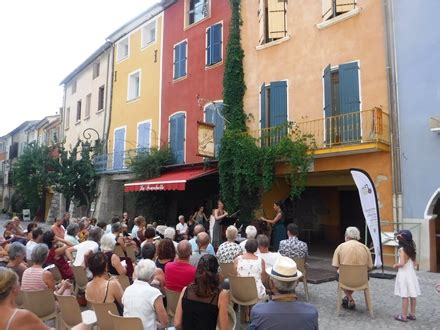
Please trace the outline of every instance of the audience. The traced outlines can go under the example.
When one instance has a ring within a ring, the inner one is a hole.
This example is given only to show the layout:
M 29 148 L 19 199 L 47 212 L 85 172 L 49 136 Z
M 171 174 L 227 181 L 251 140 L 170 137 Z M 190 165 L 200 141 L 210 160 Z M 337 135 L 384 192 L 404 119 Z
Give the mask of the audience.
M 241 249 L 242 248 L 244 254 L 245 250 L 245 245 L 248 239 L 255 239 L 257 235 L 257 230 L 255 226 L 251 225 L 250 225 L 246 227 L 246 231 L 245 229 L 247 239 L 243 241 L 240 244 Z
M 270 277 L 269 283 L 274 295 L 270 301 L 266 303 L 259 303 L 252 307 L 249 330 L 282 329 L 303 329 L 318 330 L 318 311 L 313 305 L 297 301 L 297 298 L 294 293 L 298 282 L 302 275 L 297 269 L 296 263 L 290 258 L 281 256 L 277 260 L 272 268 L 267 268 L 267 273 Z
M 191 246 L 187 240 L 182 240 L 177 247 L 177 257 L 175 261 L 167 263 L 165 267 L 165 287 L 170 290 L 178 292 L 181 292 L 183 288 L 189 284 L 194 280 L 195 276 L 196 268 L 189 263 L 189 261 L 192 251 Z
M 123 311 L 122 304 L 122 300 L 123 290 L 118 280 L 112 278 L 108 278 L 107 271 L 108 273 L 108 265 L 107 256 L 102 252 L 99 252 L 90 254 L 88 261 L 88 267 L 94 278 L 87 285 L 85 295 L 88 302 L 95 303 L 115 303 L 119 313 L 121 316 Z
M 168 317 L 164 306 L 161 292 L 156 288 L 152 287 L 150 284 L 154 277 L 156 267 L 153 261 L 149 260 L 140 260 L 135 269 L 135 281 L 125 291 L 123 295 L 122 300 L 124 307 L 124 311 L 123 315 L 126 317 L 137 317 L 141 319 L 143 324 L 144 330 L 148 330 L 157 329 L 157 320 L 162 328 L 168 326 Z
M 63 220 L 62 225 L 65 227 L 63 228 L 67 228 L 70 223 L 70 214 L 69 212 L 65 212 L 62 219 Z
M 284 256 L 291 258 L 307 258 L 308 254 L 308 248 L 306 242 L 300 241 L 297 237 L 299 233 L 298 227 L 296 224 L 290 223 L 287 227 L 287 231 L 288 239 L 281 241 L 279 247 L 279 253 Z
M 251 238 L 246 241 L 245 248 L 246 252 L 242 255 L 238 256 L 234 261 L 234 266 L 238 275 L 238 276 L 247 277 L 251 276 L 255 278 L 258 294 L 259 299 L 263 299 L 266 295 L 266 290 L 263 284 L 263 279 L 264 281 L 266 275 L 265 270 L 265 263 L 263 259 L 255 255 L 258 247 L 258 243 L 255 239 Z
M 47 245 L 49 249 L 49 253 L 45 263 L 49 264 L 53 264 L 57 266 L 60 272 L 63 279 L 73 279 L 73 274 L 72 270 L 65 257 L 65 252 L 71 245 L 71 243 L 64 240 L 64 239 L 60 238 L 53 233 L 53 231 L 48 231 L 43 234 L 42 242 Z M 58 248 L 56 245 L 57 242 L 64 243 L 64 245 Z
M 26 269 L 27 268 L 25 264 L 24 265 L 24 261 L 26 257 L 26 247 L 22 244 L 19 242 L 13 242 L 9 247 L 8 254 L 9 258 L 9 262 L 7 263 L 6 267 L 11 269 L 12 270 L 18 275 L 20 283 L 22 279 L 23 273 Z
M 111 223 L 109 224 L 107 224 L 105 231 L 106 235 L 108 233 L 112 233 L 112 225 L 119 222 L 120 221 L 119 217 L 116 216 L 111 219 Z
M 273 266 L 275 262 L 280 256 L 281 255 L 277 252 L 270 252 L 269 249 L 270 243 L 269 239 L 266 235 L 262 234 L 261 234 L 257 236 L 258 250 L 260 250 L 256 252 L 256 255 L 260 257 L 265 261 L 266 267 L 273 267 Z
M 48 256 L 49 250 L 46 244 L 37 244 L 34 248 L 32 252 L 32 259 L 34 263 L 32 266 L 24 271 L 21 284 L 21 290 L 26 291 L 42 290 L 48 288 L 54 291 L 60 295 L 69 295 L 72 284 L 69 280 L 62 280 L 60 284 L 56 285 L 55 279 L 52 273 L 48 270 L 43 269 L 43 265 Z
M 210 239 L 208 234 L 204 232 L 202 232 L 197 235 L 197 245 L 198 247 L 196 251 L 192 251 L 192 254 L 190 258 L 190 264 L 194 266 L 196 268 L 201 257 L 207 254 L 207 247 L 209 243 Z
M 134 221 L 134 225 L 131 231 L 131 237 L 134 238 L 139 239 L 138 234 L 139 231 L 143 231 L 145 228 L 146 221 L 144 217 L 142 216 L 137 216 Z
M 185 218 L 183 215 L 179 215 L 178 219 L 179 223 L 176 226 L 176 230 L 179 236 L 183 238 L 188 236 L 188 226 L 185 222 Z
M 157 253 L 156 266 L 164 271 L 165 271 L 165 267 L 167 263 L 174 261 L 176 255 L 176 251 L 172 240 L 165 238 L 161 240 L 160 239 L 157 249 Z
M 34 247 L 41 242 L 43 231 L 42 229 L 37 227 L 38 228 L 33 229 L 32 232 L 32 239 L 27 242 L 26 247 L 26 260 L 29 261 L 33 261 L 32 258 L 32 252 Z
M 228 315 L 229 293 L 225 290 L 220 289 L 221 282 L 219 274 L 219 265 L 217 259 L 213 256 L 208 254 L 201 257 L 197 267 L 194 283 L 188 286 L 183 289 L 177 306 L 174 321 L 176 329 L 198 329 L 215 330 L 217 326 L 218 319 L 220 330 L 224 330 L 229 329 Z
M 141 253 L 142 259 L 146 259 L 154 261 L 156 253 L 156 248 L 155 244 L 149 242 L 145 244 L 144 244 L 141 250 Z M 154 277 L 151 283 L 152 285 L 157 287 L 160 288 L 161 292 L 166 292 L 164 291 L 165 281 L 165 275 L 162 269 L 157 267 L 156 268 L 154 276 Z
M 39 226 L 36 224 L 38 223 L 32 222 L 28 224 L 25 237 L 26 239 L 26 240 L 30 241 L 32 238 L 32 231 Z
M 144 240 L 141 245 L 141 248 L 144 244 L 149 243 L 157 244 L 157 241 L 155 240 L 156 236 L 156 232 L 153 226 L 147 226 L 144 230 L 143 237 L 144 235 Z
M 226 235 L 227 241 L 221 244 L 218 249 L 216 254 L 219 264 L 226 263 L 230 263 L 234 262 L 234 259 L 242 253 L 241 247 L 237 244 L 235 242 L 238 232 L 236 227 L 231 225 L 226 230 Z
M 59 238 L 62 239 L 64 239 L 65 235 L 65 229 L 63 226 L 63 219 L 59 218 L 56 218 L 54 223 L 51 227 L 52 232 Z
M 127 268 L 122 265 L 120 257 L 113 252 L 114 248 L 116 245 L 115 235 L 111 234 L 106 234 L 102 236 L 100 243 L 101 243 L 101 251 L 106 255 L 107 259 L 107 269 L 110 274 L 115 275 L 127 275 Z
M 75 245 L 79 244 L 79 240 L 77 238 L 80 228 L 79 224 L 73 222 L 69 224 L 66 230 L 66 234 L 64 237 L 64 239 Z
M 197 224 L 194 228 L 194 237 L 191 239 L 189 241 L 191 245 L 192 249 L 193 252 L 197 250 L 198 248 L 196 241 L 196 238 L 198 234 L 202 232 L 206 232 L 206 230 L 204 226 L 200 224 Z M 215 256 L 215 252 L 213 247 L 211 243 L 209 243 L 206 249 L 206 252 L 211 255 Z
M 79 266 L 86 267 L 86 260 L 88 256 L 92 253 L 98 252 L 99 248 L 99 243 L 101 239 L 102 235 L 102 230 L 99 228 L 95 228 L 89 232 L 87 240 L 71 247 L 66 250 L 66 254 L 69 259 L 73 260 L 73 257 L 71 253 L 75 251 L 76 253 L 73 263 L 74 266 Z
M 175 229 L 171 227 L 167 227 L 164 232 L 164 238 L 168 238 L 169 239 L 173 242 L 175 249 L 177 249 L 177 244 L 179 244 L 175 241 L 176 231 Z

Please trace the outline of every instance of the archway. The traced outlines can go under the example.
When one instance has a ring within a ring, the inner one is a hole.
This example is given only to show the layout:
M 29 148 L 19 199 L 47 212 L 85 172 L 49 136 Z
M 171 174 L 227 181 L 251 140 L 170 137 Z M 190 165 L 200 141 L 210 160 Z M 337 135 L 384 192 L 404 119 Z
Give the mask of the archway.
M 424 216 L 425 219 L 431 223 L 429 223 L 430 243 L 430 270 L 436 272 L 440 272 L 440 189 L 439 187 L 431 197 L 425 209 Z

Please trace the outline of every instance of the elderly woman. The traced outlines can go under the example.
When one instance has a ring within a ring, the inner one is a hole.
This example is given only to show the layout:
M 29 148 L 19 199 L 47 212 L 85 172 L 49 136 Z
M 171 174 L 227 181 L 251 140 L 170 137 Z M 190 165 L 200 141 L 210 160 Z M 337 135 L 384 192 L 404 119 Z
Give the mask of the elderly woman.
M 201 257 L 197 267 L 196 275 L 194 283 L 183 289 L 176 310 L 174 321 L 176 329 L 215 330 L 217 325 L 217 320 L 219 320 L 219 330 L 229 329 L 228 318 L 228 308 L 229 300 L 228 291 L 220 289 L 219 265 L 217 259 L 213 256 L 208 254 Z
M 64 280 L 57 286 L 53 274 L 49 271 L 43 269 L 43 265 L 48 255 L 49 251 L 48 247 L 44 244 L 37 244 L 33 249 L 31 254 L 34 265 L 24 271 L 21 284 L 21 290 L 26 291 L 42 290 L 48 288 L 54 291 L 60 295 L 69 295 L 70 293 L 71 284 L 69 280 Z
M 157 329 L 157 321 L 159 322 L 161 327 L 166 327 L 168 323 L 168 317 L 164 306 L 161 292 L 156 288 L 152 287 L 150 284 L 154 277 L 156 266 L 152 260 L 142 259 L 135 268 L 135 275 L 136 281 L 125 290 L 122 300 L 124 307 L 124 317 L 137 317 L 141 319 L 145 330 Z
M 27 268 L 25 264 L 24 265 L 24 260 L 26 256 L 26 247 L 22 244 L 18 242 L 13 242 L 9 247 L 8 254 L 9 258 L 9 262 L 7 263 L 6 267 L 9 268 L 15 272 L 16 272 L 19 278 L 20 283 L 21 283 L 22 277 L 24 272 Z
M 221 244 L 218 249 L 216 254 L 219 263 L 232 263 L 236 257 L 240 255 L 242 251 L 241 247 L 237 244 L 235 242 L 238 232 L 236 226 L 229 226 L 226 231 L 226 235 L 227 241 Z
M 38 223 L 32 222 L 28 224 L 26 234 L 26 238 L 28 241 L 32 239 L 32 231 L 39 226 L 36 224 Z
M 148 242 L 142 246 L 141 253 L 142 259 L 148 259 L 154 261 L 156 257 L 156 245 L 153 243 Z M 156 266 L 155 274 L 153 280 L 151 284 L 155 286 L 161 290 L 161 292 L 165 292 L 164 286 L 165 282 L 165 278 L 164 271 Z
M 80 228 L 79 224 L 75 223 L 70 223 L 72 224 L 69 224 L 66 230 L 66 234 L 64 238 L 66 240 L 73 244 L 71 245 L 75 245 L 79 244 L 79 240 L 77 238 Z
M 107 277 L 108 267 L 107 256 L 102 252 L 98 252 L 90 254 L 88 261 L 88 266 L 93 275 L 93 279 L 87 285 L 85 294 L 88 302 L 95 303 L 115 303 L 116 306 L 120 315 L 122 315 L 122 300 L 123 290 L 120 284 L 116 279 Z
M 116 244 L 115 236 L 112 234 L 104 234 L 101 239 L 101 251 L 107 256 L 107 260 L 108 272 L 113 275 L 127 275 L 127 268 L 123 266 L 121 262 L 121 258 L 117 255 L 113 253 L 114 248 Z
M 43 234 L 42 242 L 48 246 L 49 250 L 48 256 L 45 263 L 49 264 L 53 264 L 57 266 L 60 272 L 63 279 L 73 279 L 73 273 L 71 268 L 66 259 L 66 255 L 65 253 L 68 248 L 73 244 L 57 236 L 51 231 L 48 231 Z M 59 243 L 57 242 L 65 244 L 57 248 L 56 243 Z
M 158 245 L 157 248 L 157 253 L 156 266 L 164 271 L 165 271 L 165 265 L 169 262 L 170 262 L 174 261 L 176 254 L 176 250 L 174 246 L 173 241 L 170 239 L 165 238 L 161 240 L 160 240 Z

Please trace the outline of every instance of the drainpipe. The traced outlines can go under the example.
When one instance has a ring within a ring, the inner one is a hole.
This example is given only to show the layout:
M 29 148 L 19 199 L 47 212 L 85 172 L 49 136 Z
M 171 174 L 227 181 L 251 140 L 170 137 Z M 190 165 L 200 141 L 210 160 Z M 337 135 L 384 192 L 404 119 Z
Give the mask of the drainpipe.
M 104 123 L 103 132 L 104 148 L 103 152 L 107 153 L 107 140 L 111 122 L 112 101 L 113 87 L 113 83 L 114 65 L 113 60 L 114 46 L 113 42 L 108 53 L 107 64 L 107 85 L 105 91 L 105 102 Z M 108 125 L 107 122 L 107 115 L 108 117 Z M 110 64 L 111 66 L 111 72 L 110 69 Z M 108 98 L 110 94 L 110 99 Z M 111 65 L 110 63 L 111 60 Z
M 402 206 L 402 193 L 400 151 L 399 113 L 398 84 L 398 79 L 395 42 L 394 19 L 393 0 L 383 0 L 385 33 L 386 57 L 387 62 L 386 67 L 388 86 L 388 93 L 390 120 L 390 127 L 392 166 L 393 192 L 393 221 L 397 223 L 397 227 L 399 230 L 399 223 L 401 223 L 403 218 Z

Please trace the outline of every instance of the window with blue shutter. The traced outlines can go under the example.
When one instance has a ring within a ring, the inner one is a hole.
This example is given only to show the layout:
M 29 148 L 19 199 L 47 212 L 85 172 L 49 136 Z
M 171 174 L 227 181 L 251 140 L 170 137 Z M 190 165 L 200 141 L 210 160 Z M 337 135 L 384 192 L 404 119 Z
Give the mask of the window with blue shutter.
M 205 121 L 215 125 L 214 131 L 214 135 L 215 157 L 217 158 L 219 154 L 221 144 L 221 140 L 223 136 L 224 132 L 224 120 L 221 114 L 223 110 L 223 103 L 214 103 L 216 104 L 211 104 L 205 108 Z
M 267 145 L 277 143 L 279 142 L 281 138 L 287 134 L 287 81 L 273 81 L 267 87 L 264 83 L 260 89 L 260 114 L 262 133 L 261 137 L 262 145 Z
M 187 63 L 187 41 L 184 41 L 174 46 L 174 73 L 173 78 L 176 79 L 186 76 L 187 72 L 186 73 Z
M 138 152 L 148 152 L 150 149 L 150 138 L 151 126 L 151 122 L 143 122 L 145 123 L 140 123 L 138 126 L 138 142 L 137 144 Z
M 218 23 L 208 28 L 206 34 L 207 42 L 206 55 L 207 65 L 209 66 L 217 63 L 222 60 L 222 24 Z
M 185 133 L 185 113 L 178 113 L 170 117 L 170 126 L 169 130 L 170 130 L 169 134 L 170 138 L 170 147 L 175 159 L 176 164 L 180 164 L 184 163 L 184 159 Z
M 119 128 L 121 129 L 116 129 L 114 132 L 114 146 L 113 165 L 113 169 L 116 170 L 120 170 L 124 168 L 124 164 L 125 142 L 125 128 Z

